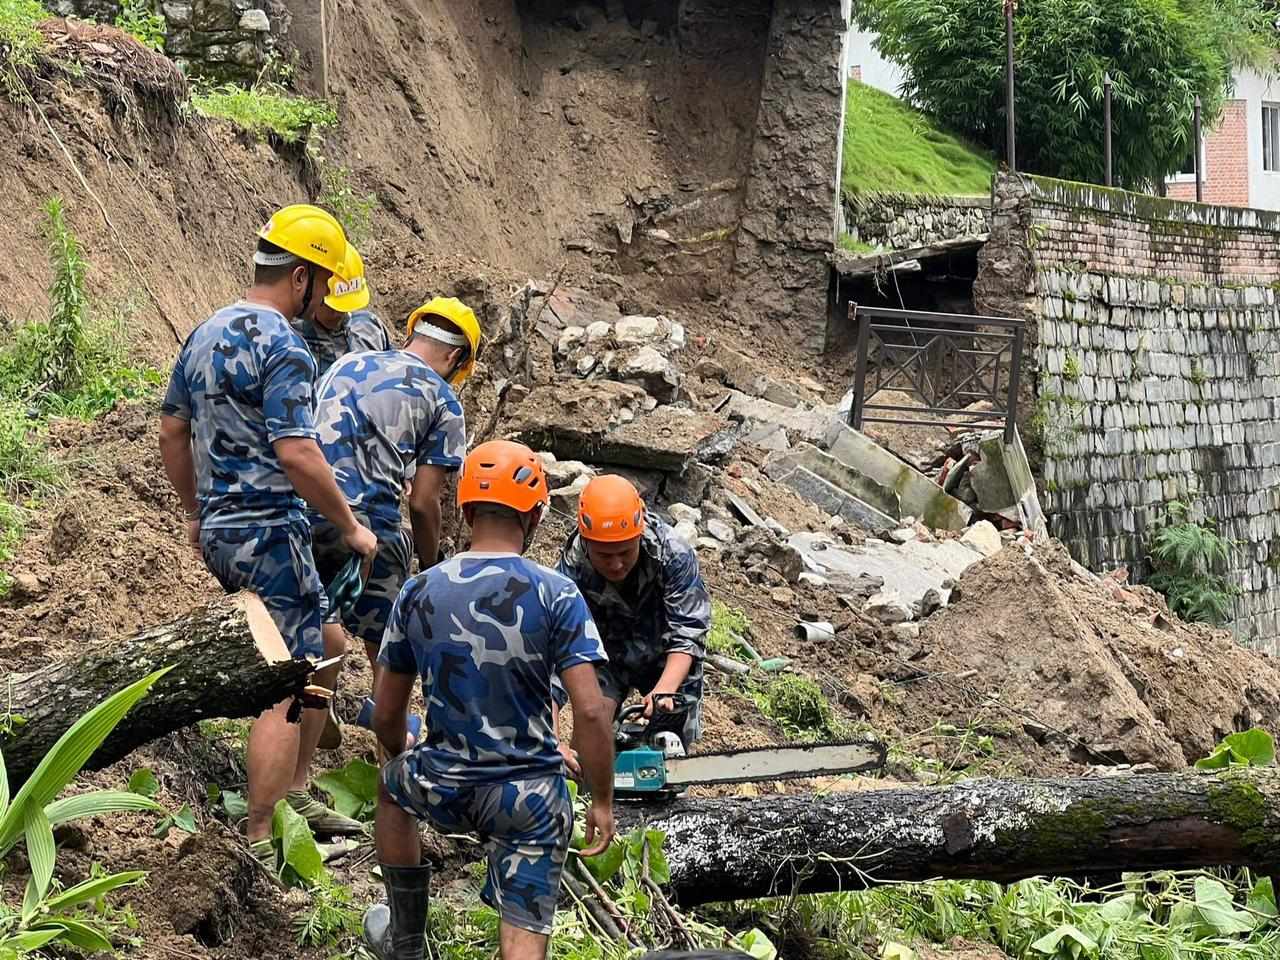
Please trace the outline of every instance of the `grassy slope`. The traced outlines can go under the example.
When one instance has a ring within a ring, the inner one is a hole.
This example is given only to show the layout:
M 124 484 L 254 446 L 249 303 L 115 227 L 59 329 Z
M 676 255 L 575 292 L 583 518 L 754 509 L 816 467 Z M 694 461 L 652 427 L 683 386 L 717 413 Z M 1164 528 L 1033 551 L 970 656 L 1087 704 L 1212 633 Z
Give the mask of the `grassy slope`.
M 983 195 L 989 192 L 995 162 L 991 156 L 938 129 L 931 119 L 898 99 L 865 84 L 851 80 L 848 87 L 843 153 L 842 184 L 845 195 L 864 193 L 917 193 L 939 195 Z

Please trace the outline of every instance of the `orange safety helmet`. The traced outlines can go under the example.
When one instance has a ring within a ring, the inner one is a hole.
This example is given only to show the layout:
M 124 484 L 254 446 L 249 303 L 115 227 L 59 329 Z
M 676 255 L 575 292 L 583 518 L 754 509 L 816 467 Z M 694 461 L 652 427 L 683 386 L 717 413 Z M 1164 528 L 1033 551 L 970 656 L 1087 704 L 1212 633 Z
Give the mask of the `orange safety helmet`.
M 479 445 L 465 459 L 459 480 L 457 498 L 459 507 L 479 503 L 489 503 L 503 505 L 523 514 L 544 508 L 548 501 L 548 487 L 543 466 L 529 447 L 512 441 L 492 440 Z
M 578 530 L 583 539 L 599 542 L 624 542 L 640 536 L 644 529 L 645 505 L 634 485 L 622 476 L 609 474 L 593 478 L 582 491 L 579 503 Z

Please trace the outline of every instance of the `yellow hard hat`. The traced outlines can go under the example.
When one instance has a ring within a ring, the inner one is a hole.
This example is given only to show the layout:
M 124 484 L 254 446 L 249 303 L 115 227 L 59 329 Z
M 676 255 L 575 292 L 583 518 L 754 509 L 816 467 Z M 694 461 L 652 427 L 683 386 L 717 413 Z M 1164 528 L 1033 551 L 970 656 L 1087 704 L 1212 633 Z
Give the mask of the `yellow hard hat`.
M 325 304 L 341 314 L 364 309 L 370 301 L 370 289 L 366 279 L 363 259 L 355 247 L 348 243 L 342 270 L 334 272 L 328 283 L 329 293 L 324 300 Z
M 342 227 L 332 215 L 320 208 L 305 204 L 294 204 L 278 210 L 259 231 L 259 237 L 305 261 L 341 276 L 347 250 L 346 238 Z
M 436 297 L 413 311 L 407 322 L 407 334 L 412 337 L 419 319 L 429 316 L 437 316 L 461 330 L 460 338 L 427 323 L 430 332 L 424 331 L 420 334 L 456 347 L 468 346 L 470 350 L 467 360 L 447 378 L 453 387 L 459 387 L 472 373 L 481 348 L 481 333 L 478 321 L 473 310 L 457 298 Z

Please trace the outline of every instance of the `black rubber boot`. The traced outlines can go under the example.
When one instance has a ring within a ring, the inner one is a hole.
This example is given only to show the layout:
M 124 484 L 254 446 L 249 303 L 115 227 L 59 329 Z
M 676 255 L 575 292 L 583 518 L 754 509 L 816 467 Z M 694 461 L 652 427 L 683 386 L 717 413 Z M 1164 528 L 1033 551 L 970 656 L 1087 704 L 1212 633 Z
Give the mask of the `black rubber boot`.
M 423 960 L 425 951 L 426 927 L 429 899 L 430 865 L 422 865 L 414 867 L 384 865 L 380 867 L 389 903 L 374 905 L 366 911 L 363 921 L 363 932 L 366 943 L 379 960 Z

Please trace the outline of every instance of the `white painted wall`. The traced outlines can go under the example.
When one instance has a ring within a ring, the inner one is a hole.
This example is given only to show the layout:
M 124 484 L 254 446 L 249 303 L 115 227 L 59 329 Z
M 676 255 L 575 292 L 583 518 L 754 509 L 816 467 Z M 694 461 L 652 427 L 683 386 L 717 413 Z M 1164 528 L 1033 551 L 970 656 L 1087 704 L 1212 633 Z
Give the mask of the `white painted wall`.
M 904 79 L 904 73 L 900 67 L 893 63 L 884 59 L 873 47 L 874 34 L 853 27 L 850 31 L 849 42 L 849 54 L 846 69 L 846 77 L 851 68 L 860 66 L 862 70 L 862 82 L 895 96 L 899 96 L 901 85 Z
M 1280 104 L 1280 79 L 1261 75 L 1254 71 L 1241 69 L 1236 72 L 1234 92 L 1230 95 L 1232 99 L 1243 99 L 1247 102 L 1246 111 L 1248 136 L 1249 202 L 1250 207 L 1272 210 L 1280 210 L 1280 172 L 1267 172 L 1263 168 L 1262 121 L 1262 107 L 1264 102 Z

